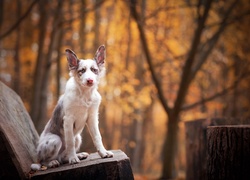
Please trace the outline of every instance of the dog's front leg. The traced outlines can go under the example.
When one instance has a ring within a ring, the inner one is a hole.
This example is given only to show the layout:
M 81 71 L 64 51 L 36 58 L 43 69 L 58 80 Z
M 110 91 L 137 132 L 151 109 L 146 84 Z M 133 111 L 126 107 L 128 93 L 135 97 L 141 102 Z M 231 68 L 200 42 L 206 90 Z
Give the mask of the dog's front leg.
M 107 151 L 104 147 L 102 142 L 102 138 L 99 130 L 98 123 L 99 123 L 98 118 L 98 112 L 96 111 L 92 111 L 92 115 L 88 118 L 87 122 L 87 126 L 90 134 L 92 138 L 94 144 L 99 154 L 102 158 L 111 157 L 113 157 L 113 153 L 111 151 Z
M 63 125 L 64 129 L 65 147 L 64 155 L 62 156 L 65 156 L 61 158 L 63 158 L 63 161 L 68 161 L 70 165 L 71 164 L 74 164 L 80 162 L 80 161 L 76 154 L 75 145 L 73 129 L 74 123 L 74 118 L 70 116 L 64 116 L 64 121 Z

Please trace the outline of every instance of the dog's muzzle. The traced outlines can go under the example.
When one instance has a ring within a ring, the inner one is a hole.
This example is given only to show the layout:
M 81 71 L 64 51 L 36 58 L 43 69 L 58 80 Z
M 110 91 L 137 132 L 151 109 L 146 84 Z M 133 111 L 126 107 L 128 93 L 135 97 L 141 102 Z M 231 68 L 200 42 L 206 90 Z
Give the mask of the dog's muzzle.
M 87 81 L 87 85 L 90 86 L 91 86 L 95 83 L 94 82 L 92 79 L 88 79 Z

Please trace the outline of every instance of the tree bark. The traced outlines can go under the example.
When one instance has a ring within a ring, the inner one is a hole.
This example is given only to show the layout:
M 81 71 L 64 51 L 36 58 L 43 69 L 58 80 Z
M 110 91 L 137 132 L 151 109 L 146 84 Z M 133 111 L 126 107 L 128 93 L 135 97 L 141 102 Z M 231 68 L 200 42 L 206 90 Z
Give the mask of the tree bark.
M 224 179 L 231 180 L 246 179 L 250 179 L 250 175 L 249 171 L 250 167 L 250 125 L 241 125 L 237 126 L 218 126 L 208 127 L 207 132 L 207 138 L 208 142 L 207 146 L 208 156 L 208 165 L 207 174 L 208 180 L 220 180 Z
M 81 20 L 79 21 L 81 21 L 79 29 L 79 39 L 80 51 L 86 52 L 85 47 L 86 35 L 85 31 L 86 21 L 86 13 L 84 12 L 85 8 L 86 10 L 87 4 L 86 0 L 81 0 L 81 7 L 82 11 L 80 12 L 81 16 Z
M 30 112 L 31 118 L 33 121 L 36 127 L 37 127 L 39 121 L 38 120 L 39 109 L 40 103 L 41 85 L 42 81 L 43 67 L 43 61 L 44 55 L 43 57 L 44 49 L 44 45 L 46 36 L 46 32 L 47 30 L 46 26 L 48 19 L 48 15 L 46 12 L 46 6 L 48 2 L 46 1 L 42 1 L 44 2 L 39 2 L 39 10 L 40 14 L 39 27 L 40 32 L 39 33 L 38 47 L 39 47 L 37 56 L 35 69 L 34 72 L 33 91 L 31 103 L 31 110 Z
M 20 48 L 20 36 L 21 38 L 20 26 L 18 26 L 16 30 L 16 42 L 15 47 L 14 64 L 14 74 L 13 85 L 13 89 L 14 89 L 16 93 L 20 95 L 20 86 L 21 76 L 20 71 L 21 67 L 20 58 L 20 52 L 19 54 Z M 17 5 L 17 17 L 18 19 L 21 15 L 21 10 L 22 4 L 20 0 L 18 0 L 16 1 Z
M 61 74 L 62 74 L 61 71 L 61 50 L 63 37 L 64 33 L 64 29 L 60 29 L 58 33 L 57 44 L 57 48 L 56 48 L 57 53 L 56 66 L 57 67 L 56 78 L 57 87 L 56 94 L 57 99 L 59 99 L 61 94 L 61 80 L 60 82 Z
M 193 180 L 195 179 L 200 180 L 198 179 L 206 180 L 206 129 L 208 125 L 211 125 L 211 120 L 209 119 L 201 119 L 197 120 L 188 122 L 185 123 L 186 135 L 186 180 Z
M 1 32 L 2 27 L 4 16 L 4 1 L 0 1 L 0 34 Z
M 132 149 L 133 156 L 132 157 L 133 162 L 132 164 L 135 172 L 139 172 L 140 168 L 140 162 L 141 158 L 140 156 L 142 145 L 142 139 L 144 132 L 142 131 L 144 120 L 135 118 L 133 121 L 134 121 L 134 127 L 132 127 L 130 128 L 134 131 L 130 134 L 135 136 L 132 138 L 131 136 L 131 140 L 135 142 L 135 147 L 133 148 Z M 141 116 L 141 110 L 135 109 L 135 114 Z
M 94 32 L 95 36 L 94 43 L 94 49 L 98 48 L 100 45 L 100 36 L 101 38 L 100 33 L 100 22 L 101 18 L 100 9 L 98 8 L 97 7 L 94 14 L 95 16 L 94 15 L 95 21 L 95 25 Z M 101 2 L 99 1 L 101 0 L 97 0 L 97 3 Z
M 59 36 L 57 36 L 58 32 L 58 24 L 59 24 L 62 7 L 64 1 L 58 1 L 58 4 L 56 10 L 53 24 L 54 26 L 52 31 L 50 35 L 50 46 L 49 44 L 47 55 L 45 59 L 44 68 L 44 72 L 42 77 L 41 88 L 40 100 L 40 104 L 38 112 L 38 124 L 41 126 L 38 126 L 38 132 L 40 132 L 43 130 L 40 128 L 43 128 L 47 119 L 47 102 L 49 79 L 51 66 L 52 64 L 52 55 L 55 48 L 56 37 L 59 38 Z
M 162 151 L 163 157 L 163 161 L 162 174 L 161 179 L 171 179 L 176 176 L 175 166 L 174 162 L 176 149 L 177 148 L 177 144 L 178 126 L 178 122 L 176 118 L 174 117 L 169 116 L 167 126 L 167 131 L 164 142 L 163 147 L 163 153 Z
M 240 118 L 211 118 L 213 119 L 207 118 L 209 119 L 200 119 L 192 121 L 189 121 L 185 123 L 186 136 L 186 168 L 187 166 L 186 173 L 186 179 L 189 180 L 198 179 L 207 180 L 207 138 L 206 131 L 208 126 L 229 125 L 250 124 L 250 119 Z
M 148 140 L 147 136 L 151 136 L 152 131 L 149 131 L 153 128 L 151 128 L 153 125 L 152 120 L 153 122 L 153 112 L 154 100 L 155 99 L 151 98 L 151 104 L 146 107 L 145 110 L 143 118 L 142 133 L 143 133 L 141 142 L 141 146 L 138 159 L 139 159 L 139 163 L 140 171 L 141 173 L 146 172 L 145 169 L 145 165 L 147 162 L 148 157 L 145 155 L 146 151 L 146 148 Z

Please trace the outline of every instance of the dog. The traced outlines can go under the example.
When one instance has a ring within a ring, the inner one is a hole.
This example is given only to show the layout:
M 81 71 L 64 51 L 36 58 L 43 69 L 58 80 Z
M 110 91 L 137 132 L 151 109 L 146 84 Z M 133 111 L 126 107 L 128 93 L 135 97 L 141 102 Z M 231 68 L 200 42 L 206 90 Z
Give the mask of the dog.
M 103 145 L 101 135 L 98 126 L 98 111 L 101 100 L 101 96 L 97 90 L 100 78 L 105 74 L 105 66 L 106 50 L 104 44 L 97 49 L 94 59 L 85 59 L 87 60 L 78 59 L 75 53 L 71 49 L 66 49 L 66 54 L 70 73 L 70 77 L 66 84 L 65 93 L 60 98 L 54 110 L 51 118 L 46 125 L 39 139 L 37 150 L 38 163 L 30 165 L 32 170 L 40 170 L 42 166 L 50 168 L 53 167 L 58 167 L 59 165 L 64 163 L 75 164 L 88 157 L 88 153 L 83 152 L 78 154 L 76 153 L 80 148 L 82 142 L 81 133 L 86 125 L 87 125 L 90 135 L 99 155 L 103 158 L 108 158 L 113 157 L 113 153 L 111 151 L 107 151 Z

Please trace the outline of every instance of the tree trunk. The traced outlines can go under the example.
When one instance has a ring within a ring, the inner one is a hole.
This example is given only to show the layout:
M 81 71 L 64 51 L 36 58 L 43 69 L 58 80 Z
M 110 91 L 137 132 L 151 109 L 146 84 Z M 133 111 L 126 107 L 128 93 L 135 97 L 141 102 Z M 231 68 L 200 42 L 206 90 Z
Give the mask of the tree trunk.
M 0 33 L 3 34 L 1 33 L 2 27 L 4 16 L 4 1 L 0 1 Z
M 59 36 L 57 40 L 58 41 L 57 43 L 57 47 L 56 49 L 58 50 L 56 50 L 58 54 L 57 53 L 56 66 L 57 66 L 56 79 L 57 86 L 56 95 L 56 96 L 58 100 L 61 94 L 61 84 L 60 80 L 62 72 L 61 74 L 61 51 L 62 43 L 64 32 L 65 31 L 61 28 L 58 33 L 58 37 Z
M 201 180 L 206 180 L 206 150 L 206 130 L 207 126 L 211 125 L 211 123 L 210 119 L 200 119 L 193 121 L 189 121 L 185 123 L 186 137 L 186 180 L 192 180 L 196 179 L 198 180 L 203 179 Z
M 81 0 L 81 7 L 82 11 L 80 12 L 81 16 L 81 20 L 79 21 L 81 21 L 79 29 L 79 40 L 80 52 L 86 53 L 84 52 L 86 52 L 85 47 L 86 35 L 85 31 L 86 21 L 86 13 L 84 12 L 85 8 L 86 10 L 87 4 L 86 0 Z
M 163 160 L 162 175 L 161 179 L 171 179 L 175 177 L 176 176 L 174 160 L 177 147 L 177 143 L 178 127 L 178 120 L 173 117 L 169 116 L 169 117 L 167 125 L 167 133 L 165 137 L 166 137 L 164 141 L 163 148 Z
M 60 18 L 62 7 L 64 1 L 58 1 L 58 4 L 56 10 L 53 24 L 54 26 L 52 31 L 50 35 L 50 43 L 45 61 L 44 68 L 44 72 L 42 78 L 41 88 L 40 101 L 40 105 L 38 115 L 38 123 L 39 125 L 37 130 L 39 131 L 37 132 L 41 132 L 43 130 L 40 128 L 43 128 L 47 119 L 47 99 L 48 93 L 47 95 L 48 89 L 49 79 L 50 71 L 52 63 L 52 56 L 55 46 L 56 37 L 59 38 L 59 36 L 56 36 L 58 32 L 58 25 Z
M 16 42 L 15 47 L 14 64 L 14 74 L 13 85 L 13 89 L 14 89 L 16 93 L 20 95 L 20 82 L 21 78 L 20 71 L 21 67 L 20 58 L 19 50 L 20 52 L 20 34 L 21 34 L 20 30 L 20 26 L 18 26 L 16 32 Z M 19 0 L 15 1 L 17 2 L 17 19 L 21 16 L 21 1 Z
M 136 135 L 134 137 L 135 146 L 133 150 L 133 167 L 135 172 L 139 172 L 140 170 L 141 151 L 142 147 L 142 139 L 143 135 L 145 135 L 143 131 L 141 130 L 143 130 L 143 126 L 144 120 L 140 119 L 142 120 L 137 119 L 137 121 L 135 118 L 134 123 L 135 121 L 135 127 L 134 131 L 135 130 L 132 134 Z M 141 115 L 141 114 L 140 110 L 137 110 L 138 113 L 136 114 L 140 115 Z
M 208 127 L 207 132 L 207 137 L 208 145 L 207 143 L 208 157 L 208 163 L 207 176 L 209 180 L 218 180 L 223 179 L 229 180 L 250 179 L 250 175 L 249 171 L 250 167 L 250 125 L 240 125 L 238 126 L 218 126 Z
M 40 30 L 39 34 L 38 47 L 39 47 L 37 56 L 35 69 L 34 72 L 33 91 L 31 103 L 31 110 L 30 112 L 31 118 L 33 121 L 37 129 L 38 123 L 38 115 L 39 111 L 40 103 L 41 85 L 42 81 L 43 67 L 43 58 L 44 46 L 46 35 L 46 26 L 48 18 L 48 16 L 46 12 L 46 7 L 47 1 L 46 1 L 41 2 L 40 0 L 39 5 L 40 17 L 39 26 L 39 30 Z
M 144 121 L 143 119 L 142 133 L 141 148 L 139 154 L 139 165 L 140 171 L 138 172 L 145 172 L 145 165 L 147 162 L 148 157 L 146 156 L 145 156 L 147 144 L 148 138 L 146 137 L 151 136 L 151 132 L 150 129 L 153 125 L 152 121 L 153 119 L 153 112 L 154 100 L 152 97 L 151 101 L 152 101 L 150 105 L 145 108 L 144 117 L 143 115 Z
M 189 121 L 185 123 L 186 135 L 186 168 L 187 166 L 186 173 L 186 180 L 200 179 L 205 180 L 207 179 L 207 138 L 206 131 L 208 126 L 226 125 L 249 124 L 250 124 L 250 119 L 236 118 L 211 118 L 213 119 L 207 118 L 209 119 L 202 119 L 191 121 Z
M 98 8 L 95 9 L 95 15 L 94 13 L 95 17 L 94 15 L 95 21 L 95 25 L 94 32 L 95 36 L 94 45 L 94 49 L 98 48 L 100 45 L 100 36 L 101 38 L 100 33 L 100 18 L 101 20 L 100 9 Z M 100 0 L 97 0 L 96 3 L 99 3 Z

